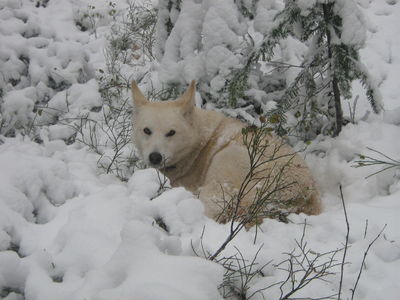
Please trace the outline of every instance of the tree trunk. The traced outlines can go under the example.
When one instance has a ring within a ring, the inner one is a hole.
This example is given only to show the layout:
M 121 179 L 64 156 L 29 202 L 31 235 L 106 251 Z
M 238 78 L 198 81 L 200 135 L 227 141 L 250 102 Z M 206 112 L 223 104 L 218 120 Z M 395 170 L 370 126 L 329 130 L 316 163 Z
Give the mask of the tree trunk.
M 332 79 L 332 90 L 335 107 L 336 125 L 334 136 L 337 136 L 341 132 L 343 120 L 343 111 L 341 105 L 340 93 L 338 81 L 334 68 L 333 63 L 333 57 L 331 39 L 331 35 L 329 27 L 329 15 L 333 13 L 332 6 L 335 5 L 331 3 L 329 4 L 323 4 L 322 3 L 326 28 L 327 45 L 328 51 L 329 67 L 329 71 L 331 75 Z
M 339 135 L 341 131 L 343 122 L 343 111 L 341 105 L 340 92 L 337 79 L 335 75 L 333 75 L 332 82 L 333 95 L 334 99 L 336 116 L 336 129 L 334 135 L 335 136 Z

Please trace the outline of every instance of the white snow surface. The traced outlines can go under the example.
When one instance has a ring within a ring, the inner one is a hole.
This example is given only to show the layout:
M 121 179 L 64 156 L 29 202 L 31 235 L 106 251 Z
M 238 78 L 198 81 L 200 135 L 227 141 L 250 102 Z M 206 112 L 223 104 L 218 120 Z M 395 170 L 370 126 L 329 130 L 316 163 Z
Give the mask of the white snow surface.
M 61 139 L 69 134 L 55 124 L 39 145 L 21 136 L 13 138 L 0 137 L 0 299 L 15 300 L 134 299 L 147 300 L 224 299 L 219 288 L 223 281 L 225 271 L 221 265 L 203 258 L 205 253 L 215 253 L 230 231 L 229 225 L 218 224 L 204 216 L 202 203 L 184 188 L 168 188 L 160 193 L 160 176 L 155 169 L 137 170 L 128 182 L 122 182 L 113 176 L 104 174 L 97 167 L 98 156 L 87 148 L 75 144 L 67 146 Z M 247 296 L 253 299 L 280 299 L 279 282 L 286 279 L 285 265 L 278 266 L 296 246 L 306 228 L 304 239 L 312 253 L 324 253 L 343 248 L 346 235 L 346 225 L 339 190 L 342 184 L 350 226 L 349 244 L 343 276 L 342 299 L 349 299 L 361 268 L 362 272 L 354 299 L 375 300 L 383 297 L 387 300 L 399 300 L 400 254 L 400 173 L 394 169 L 366 178 L 383 167 L 354 168 L 359 153 L 376 157 L 377 153 L 367 149 L 372 148 L 398 160 L 400 151 L 400 105 L 398 81 L 400 74 L 400 2 L 396 0 L 358 0 L 368 24 L 366 46 L 361 52 L 362 58 L 380 87 L 386 111 L 379 115 L 373 115 L 359 85 L 354 85 L 354 96 L 360 96 L 356 114 L 357 123 L 346 125 L 338 138 L 320 137 L 307 148 L 305 157 L 320 188 L 323 210 L 319 216 L 291 215 L 289 225 L 266 218 L 258 230 L 241 231 L 219 257 L 227 257 L 240 253 L 247 262 L 255 261 L 255 268 L 266 265 L 260 274 L 250 281 Z M 94 32 L 80 32 L 74 24 L 74 18 L 92 1 L 66 0 L 50 0 L 48 6 L 36 8 L 32 1 L 0 0 L 0 87 L 5 92 L 0 119 L 12 118 L 13 122 L 24 124 L 34 117 L 32 110 L 35 102 L 43 93 L 48 93 L 53 108 L 65 110 L 65 96 L 71 97 L 70 110 L 86 110 L 101 104 L 93 71 L 104 65 L 102 33 L 107 32 L 108 20 L 102 19 L 95 39 Z M 325 281 L 313 281 L 294 296 L 316 298 L 337 294 L 340 280 L 340 267 L 336 265 Z M 230 17 L 210 1 L 203 1 L 209 8 L 205 17 L 216 20 L 203 30 L 208 35 L 234 43 L 229 36 L 221 36 L 215 31 L 219 18 L 226 20 Z M 63 79 L 72 85 L 67 92 L 48 91 L 44 84 L 51 73 L 55 81 Z M 31 58 L 31 67 L 19 83 L 14 86 L 6 83 L 25 70 L 20 55 Z M 231 64 L 235 61 L 223 61 L 216 55 L 212 55 L 213 60 L 203 71 L 215 72 L 213 64 Z M 364 253 L 386 224 L 385 229 L 369 250 L 364 266 L 361 265 Z M 184 54 L 184 60 L 191 60 L 190 49 L 181 48 L 176 51 Z M 83 83 L 77 79 L 82 72 L 93 78 Z M 107 11 L 107 3 L 96 2 L 99 11 Z M 190 45 L 190 37 L 175 31 L 177 39 L 188 39 Z M 189 76 L 197 70 L 183 70 L 182 76 Z M 156 221 L 161 219 L 166 225 L 168 233 Z M 117 1 L 117 8 L 124 7 L 125 1 Z M 196 6 L 199 1 L 186 1 L 188 5 Z M 336 259 L 340 262 L 344 252 L 338 252 Z M 240 26 L 233 17 L 231 27 Z M 210 55 L 214 46 L 210 40 Z M 187 28 L 196 32 L 201 28 Z

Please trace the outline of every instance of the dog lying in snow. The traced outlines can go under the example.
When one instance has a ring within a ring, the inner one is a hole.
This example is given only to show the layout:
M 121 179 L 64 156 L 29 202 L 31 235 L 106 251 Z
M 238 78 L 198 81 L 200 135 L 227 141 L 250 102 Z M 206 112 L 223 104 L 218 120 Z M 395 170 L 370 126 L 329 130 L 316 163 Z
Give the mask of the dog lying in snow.
M 297 213 L 316 214 L 320 213 L 320 200 L 312 177 L 303 159 L 279 138 L 272 134 L 257 135 L 257 130 L 236 119 L 227 117 L 218 112 L 204 110 L 194 106 L 195 86 L 194 80 L 183 95 L 175 101 L 151 102 L 146 99 L 134 81 L 132 85 L 132 93 L 134 105 L 134 117 L 133 140 L 141 156 L 147 165 L 160 169 L 163 174 L 169 178 L 172 186 L 182 186 L 191 191 L 198 194 L 205 207 L 205 214 L 221 222 L 226 222 L 233 218 L 239 219 L 249 215 L 263 216 L 262 211 L 275 210 L 274 204 L 280 210 Z M 257 136 L 262 137 L 258 145 L 262 150 L 255 165 L 255 154 L 249 149 Z M 252 161 L 249 157 L 253 153 Z M 255 203 L 262 203 L 261 207 Z

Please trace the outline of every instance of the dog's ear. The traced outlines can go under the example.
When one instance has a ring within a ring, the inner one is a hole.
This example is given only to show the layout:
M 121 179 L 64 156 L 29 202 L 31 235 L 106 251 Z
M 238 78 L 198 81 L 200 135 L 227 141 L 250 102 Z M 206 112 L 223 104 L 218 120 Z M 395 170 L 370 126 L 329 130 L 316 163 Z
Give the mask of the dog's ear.
M 136 81 L 133 80 L 131 84 L 131 86 L 133 102 L 135 109 L 137 109 L 141 106 L 146 104 L 148 101 L 139 88 L 136 82 Z
M 184 116 L 190 114 L 195 106 L 195 93 L 196 89 L 195 80 L 192 80 L 191 84 L 189 86 L 183 95 L 178 100 L 180 105 L 183 109 Z

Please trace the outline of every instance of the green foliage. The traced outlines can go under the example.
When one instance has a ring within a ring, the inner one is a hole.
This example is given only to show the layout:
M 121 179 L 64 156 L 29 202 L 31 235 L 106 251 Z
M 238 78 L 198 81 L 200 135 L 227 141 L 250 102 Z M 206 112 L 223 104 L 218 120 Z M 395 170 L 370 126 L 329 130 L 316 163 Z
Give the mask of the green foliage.
M 392 158 L 381 152 L 371 148 L 366 148 L 369 150 L 374 153 L 376 157 L 369 156 L 361 154 L 358 154 L 358 156 L 359 160 L 355 161 L 356 165 L 354 167 L 378 166 L 384 167 L 383 168 L 367 176 L 366 178 L 373 176 L 380 173 L 394 168 L 395 169 L 400 169 L 400 160 L 397 160 Z
M 287 0 L 285 8 L 276 17 L 276 26 L 271 30 L 271 34 L 267 37 L 259 51 L 259 55 L 271 59 L 274 53 L 274 49 L 281 40 L 291 36 L 308 45 L 308 50 L 301 64 L 301 70 L 286 91 L 275 109 L 269 112 L 269 116 L 280 115 L 280 122 L 278 127 L 281 129 L 287 126 L 285 115 L 288 111 L 292 111 L 298 121 L 295 125 L 295 131 L 305 139 L 309 139 L 320 133 L 337 135 L 340 131 L 343 120 L 340 101 L 341 98 L 352 99 L 351 83 L 356 79 L 360 80 L 365 88 L 367 97 L 375 113 L 381 111 L 380 96 L 376 86 L 372 84 L 369 74 L 360 61 L 358 50 L 362 45 L 344 43 L 340 38 L 344 29 L 341 16 L 336 13 L 336 1 L 330 0 L 325 3 L 317 2 L 306 11 L 302 10 L 294 0 Z
M 236 107 L 237 103 L 238 103 L 238 99 L 243 99 L 246 91 L 248 87 L 247 81 L 249 76 L 250 70 L 249 65 L 251 64 L 248 64 L 245 68 L 241 69 L 234 70 L 232 73 L 231 78 L 226 81 L 226 88 L 228 96 L 229 102 L 228 102 L 231 107 Z

